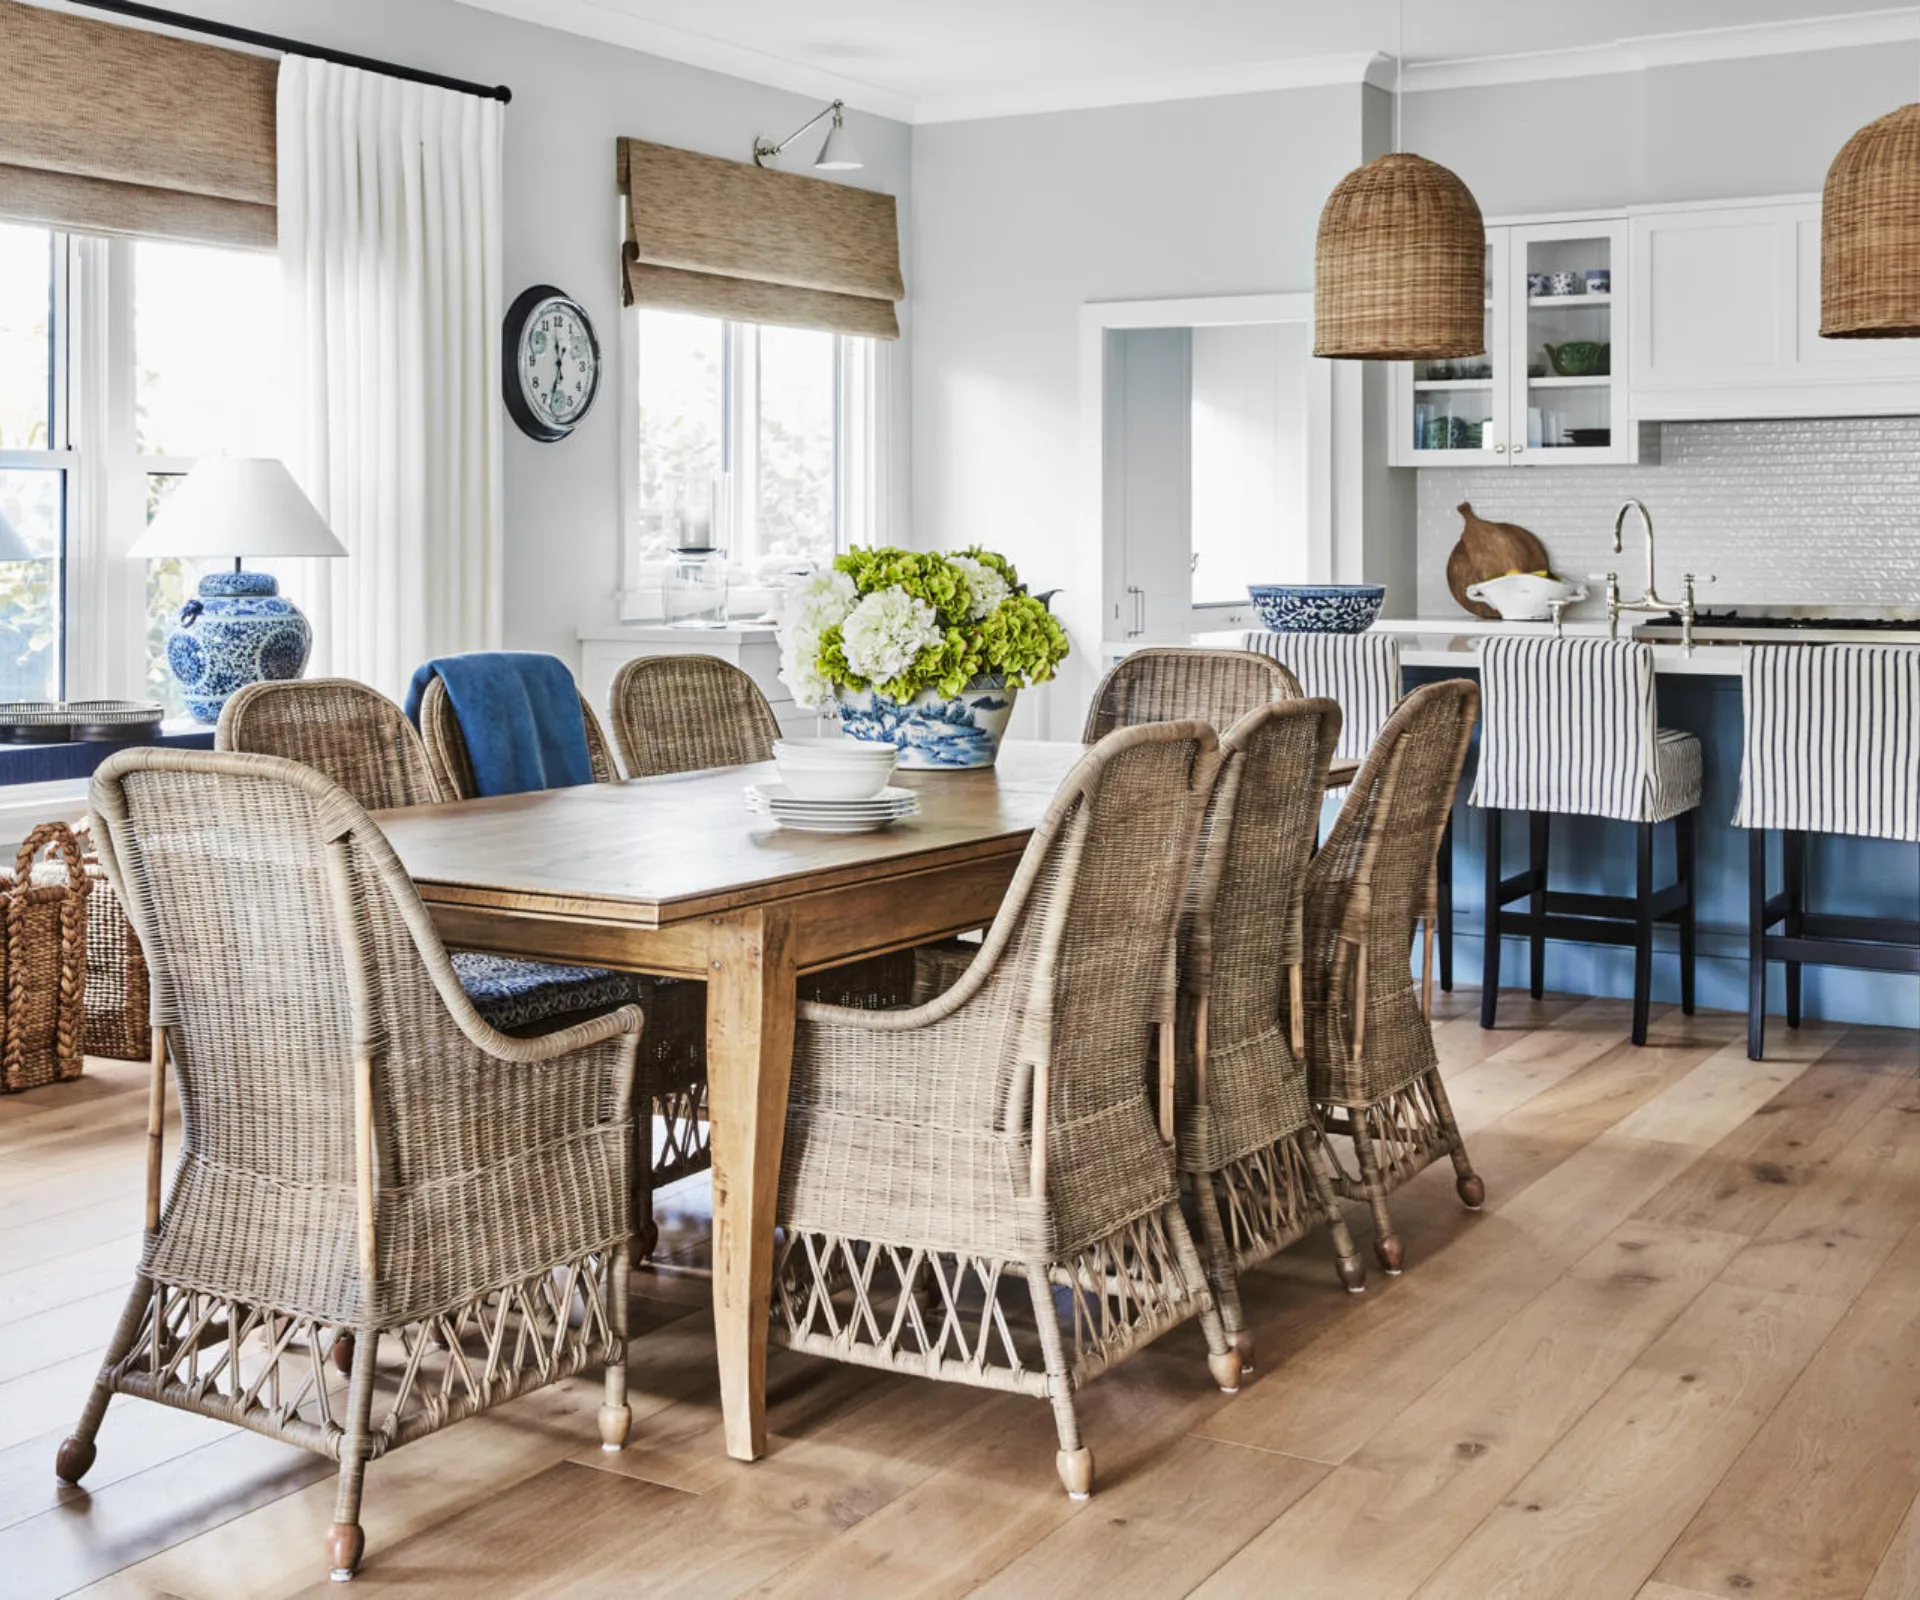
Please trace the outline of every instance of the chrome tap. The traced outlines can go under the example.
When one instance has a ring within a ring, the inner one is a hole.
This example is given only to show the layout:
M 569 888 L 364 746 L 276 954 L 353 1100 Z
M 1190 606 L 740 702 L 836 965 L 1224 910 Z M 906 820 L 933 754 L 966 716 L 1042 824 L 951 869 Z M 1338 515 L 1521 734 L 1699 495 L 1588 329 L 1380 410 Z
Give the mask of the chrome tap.
M 1649 510 L 1641 500 L 1633 497 L 1624 504 L 1617 515 L 1612 537 L 1612 547 L 1615 554 L 1623 553 L 1623 527 L 1629 511 L 1637 511 L 1645 532 L 1647 576 L 1645 592 L 1636 602 L 1621 599 L 1618 574 L 1614 572 L 1591 575 L 1597 581 L 1603 578 L 1607 586 L 1606 603 L 1611 637 L 1618 638 L 1618 621 L 1622 611 L 1655 614 L 1678 613 L 1682 623 L 1684 650 L 1690 655 L 1694 648 L 1695 582 L 1713 583 L 1712 575 L 1697 578 L 1691 571 L 1683 576 L 1683 599 L 1676 604 L 1657 595 L 1654 523 Z

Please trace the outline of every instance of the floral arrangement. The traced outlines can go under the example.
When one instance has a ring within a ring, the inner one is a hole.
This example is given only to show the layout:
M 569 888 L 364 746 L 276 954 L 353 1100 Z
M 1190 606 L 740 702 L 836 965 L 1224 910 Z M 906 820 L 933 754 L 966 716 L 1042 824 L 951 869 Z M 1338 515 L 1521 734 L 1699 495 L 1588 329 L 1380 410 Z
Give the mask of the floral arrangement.
M 1065 633 L 1041 601 L 1026 593 L 1013 566 L 1002 556 L 973 546 L 953 555 L 883 547 L 855 550 L 837 557 L 831 570 L 809 577 L 790 593 L 781 617 L 782 677 L 800 706 L 814 709 L 832 700 L 836 689 L 873 690 L 899 703 L 931 688 L 949 699 L 983 677 L 1012 689 L 1049 680 L 1070 649 Z

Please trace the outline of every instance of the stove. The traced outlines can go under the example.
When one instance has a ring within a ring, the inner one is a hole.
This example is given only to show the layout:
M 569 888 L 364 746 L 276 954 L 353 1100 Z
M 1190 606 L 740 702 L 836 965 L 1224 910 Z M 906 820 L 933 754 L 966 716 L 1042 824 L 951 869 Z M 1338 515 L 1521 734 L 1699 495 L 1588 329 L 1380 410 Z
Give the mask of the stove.
M 1704 609 L 1696 611 L 1694 629 L 1695 642 L 1722 644 L 1789 634 L 1814 642 L 1833 636 L 1843 638 L 1871 634 L 1888 637 L 1894 642 L 1920 641 L 1920 607 L 1799 607 L 1760 605 L 1720 610 Z M 1634 636 L 1656 642 L 1679 642 L 1683 636 L 1680 615 L 1673 613 L 1638 626 Z

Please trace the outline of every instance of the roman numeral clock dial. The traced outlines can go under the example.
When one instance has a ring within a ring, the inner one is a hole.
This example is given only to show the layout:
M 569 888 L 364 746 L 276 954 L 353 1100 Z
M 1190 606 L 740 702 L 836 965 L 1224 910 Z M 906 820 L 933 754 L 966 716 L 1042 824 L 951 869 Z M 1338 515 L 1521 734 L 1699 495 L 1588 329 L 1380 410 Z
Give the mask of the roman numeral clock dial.
M 535 285 L 519 295 L 506 313 L 503 331 L 503 381 L 508 412 L 522 430 L 537 441 L 554 442 L 567 436 L 590 409 L 597 393 L 601 372 L 601 351 L 590 320 L 581 305 L 550 285 Z

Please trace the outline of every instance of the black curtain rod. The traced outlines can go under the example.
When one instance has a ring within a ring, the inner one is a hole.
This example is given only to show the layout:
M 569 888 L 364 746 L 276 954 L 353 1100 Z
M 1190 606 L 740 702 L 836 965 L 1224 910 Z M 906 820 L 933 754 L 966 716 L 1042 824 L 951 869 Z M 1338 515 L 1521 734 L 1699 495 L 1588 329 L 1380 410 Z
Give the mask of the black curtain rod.
M 233 25 L 127 0 L 73 0 L 78 5 L 269 50 L 318 59 L 371 72 L 485 98 L 511 102 L 512 92 L 506 85 L 486 86 Z

